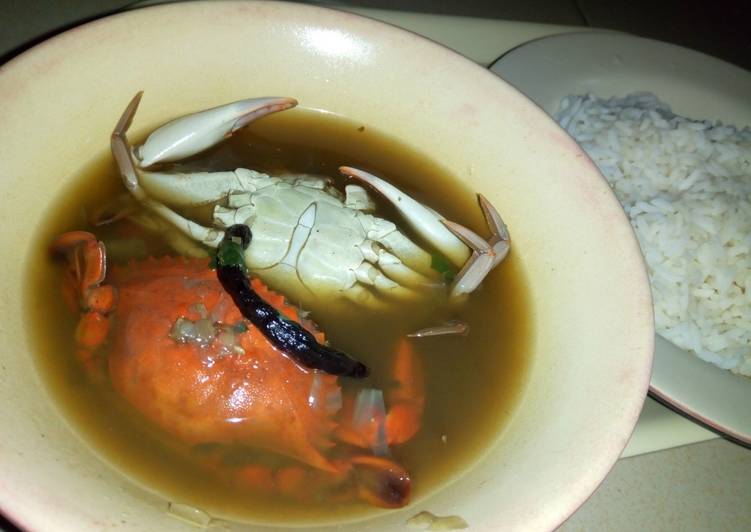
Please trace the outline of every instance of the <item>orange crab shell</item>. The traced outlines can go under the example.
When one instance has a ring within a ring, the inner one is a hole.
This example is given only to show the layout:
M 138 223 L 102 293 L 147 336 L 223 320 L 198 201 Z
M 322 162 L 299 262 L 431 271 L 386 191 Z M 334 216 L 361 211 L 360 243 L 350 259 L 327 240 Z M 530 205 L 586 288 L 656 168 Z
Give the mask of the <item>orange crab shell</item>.
M 305 369 L 274 348 L 256 328 L 249 327 L 205 260 L 166 258 L 130 263 L 107 274 L 105 245 L 87 231 L 72 231 L 59 235 L 50 246 L 53 253 L 67 257 L 61 291 L 74 312 L 80 304 L 81 316 L 76 331 L 77 357 L 92 379 L 99 380 L 109 371 L 114 388 L 157 426 L 189 443 L 232 443 L 265 449 L 313 466 L 305 469 L 291 464 L 276 469 L 253 463 L 226 468 L 221 453 L 204 456 L 207 468 L 226 471 L 240 485 L 305 498 L 321 490 L 335 489 L 334 500 L 348 500 L 354 497 L 385 508 L 400 508 L 409 502 L 411 486 L 410 474 L 397 462 L 361 451 L 405 442 L 418 431 L 424 404 L 423 374 L 411 344 L 405 338 L 396 346 L 393 376 L 395 386 L 384 395 L 391 408 L 387 414 L 376 404 L 362 406 L 354 417 L 354 396 L 343 399 L 336 377 Z M 301 322 L 323 343 L 323 335 L 294 308 L 258 281 L 251 281 L 255 291 L 288 318 Z M 345 446 L 328 454 L 335 440 Z
M 240 323 L 244 319 L 204 260 L 160 258 L 114 268 L 108 280 L 119 290 L 118 304 L 113 318 L 109 362 L 111 380 L 117 391 L 154 423 L 188 443 L 241 443 L 253 442 L 253 446 L 289 456 L 323 470 L 336 471 L 322 453 L 332 445 L 330 436 L 336 427 L 333 416 L 338 408 L 327 408 L 325 399 L 340 396 L 336 377 L 305 369 L 280 352 L 254 327 L 235 335 L 234 347 L 224 345 L 217 336 L 207 345 L 176 342 L 170 333 L 178 318 L 193 320 L 209 317 L 212 321 L 228 325 Z M 251 285 L 262 297 L 290 319 L 303 322 L 296 308 L 285 303 L 282 296 L 270 291 L 257 279 Z M 319 341 L 325 340 L 322 333 L 313 331 Z

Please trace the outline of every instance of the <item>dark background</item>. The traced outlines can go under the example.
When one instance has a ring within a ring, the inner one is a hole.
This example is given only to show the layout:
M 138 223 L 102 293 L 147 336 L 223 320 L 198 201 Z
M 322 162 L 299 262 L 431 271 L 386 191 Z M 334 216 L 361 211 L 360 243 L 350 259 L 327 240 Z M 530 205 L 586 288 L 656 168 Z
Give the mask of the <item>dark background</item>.
M 346 0 L 338 4 L 385 8 L 397 10 L 492 18 L 545 23 L 588 26 L 618 30 L 677 44 L 710 54 L 751 70 L 751 1 L 729 0 L 710 1 L 704 0 L 530 0 L 504 1 L 476 0 L 451 1 L 447 0 Z
M 310 0 L 306 3 L 333 6 L 354 6 L 417 12 L 478 17 L 614 29 L 673 43 L 704 52 L 751 70 L 751 0 L 495 0 Z M 0 20 L 4 30 L 0 34 L 0 64 L 31 45 L 61 30 L 102 15 L 140 4 L 160 3 L 160 0 L 136 1 L 130 0 L 0 0 Z

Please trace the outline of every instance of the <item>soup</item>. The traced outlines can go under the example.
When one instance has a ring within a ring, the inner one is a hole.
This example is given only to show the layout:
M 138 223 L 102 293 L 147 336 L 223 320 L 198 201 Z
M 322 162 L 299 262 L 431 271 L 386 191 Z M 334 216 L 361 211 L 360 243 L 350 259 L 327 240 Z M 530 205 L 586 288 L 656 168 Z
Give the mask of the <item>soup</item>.
M 51 259 L 47 245 L 58 235 L 69 230 L 90 230 L 106 245 L 110 262 L 126 269 L 145 257 L 177 254 L 161 236 L 125 219 L 96 227 L 90 226 L 91 213 L 104 205 L 117 205 L 124 188 L 109 153 L 93 163 L 74 180 L 37 231 L 38 246 L 28 280 L 29 334 L 36 349 L 38 364 L 55 402 L 95 451 L 134 480 L 171 501 L 195 507 L 215 517 L 263 523 L 321 523 L 359 519 L 383 510 L 334 489 L 311 489 L 314 493 L 284 495 L 251 483 L 243 483 L 231 474 L 232 467 L 293 468 L 294 461 L 248 445 L 205 443 L 193 445 L 169 436 L 162 428 L 147 419 L 117 393 L 108 379 L 90 379 L 74 355 L 77 316 L 66 307 L 60 294 L 61 262 Z M 417 433 L 402 444 L 389 446 L 387 457 L 410 472 L 413 503 L 446 483 L 472 465 L 501 433 L 520 395 L 527 369 L 532 325 L 527 300 L 526 279 L 513 251 L 462 305 L 449 304 L 443 295 L 374 308 L 320 301 L 307 302 L 306 309 L 331 344 L 353 356 L 371 368 L 366 380 L 339 378 L 343 397 L 355 397 L 361 388 L 383 389 L 387 400 L 394 383 L 393 365 L 398 345 L 406 335 L 421 328 L 454 320 L 468 324 L 469 334 L 417 338 L 410 341 L 424 373 L 424 406 Z M 243 167 L 269 173 L 294 172 L 331 176 L 339 188 L 344 187 L 336 169 L 342 164 L 362 168 L 384 177 L 421 202 L 484 235 L 483 220 L 474 195 L 429 158 L 370 128 L 327 113 L 297 109 L 264 118 L 220 145 L 170 168 L 185 171 L 225 170 Z M 398 213 L 376 196 L 376 215 L 401 223 Z M 198 220 L 208 220 L 206 207 L 185 213 Z M 221 468 L 206 467 L 216 453 L 221 455 Z

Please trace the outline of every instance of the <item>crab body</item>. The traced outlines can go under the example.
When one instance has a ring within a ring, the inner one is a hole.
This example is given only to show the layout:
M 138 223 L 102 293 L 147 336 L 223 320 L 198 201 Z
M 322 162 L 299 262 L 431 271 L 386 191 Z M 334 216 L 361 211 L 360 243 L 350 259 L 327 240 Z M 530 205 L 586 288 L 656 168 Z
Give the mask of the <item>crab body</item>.
M 394 379 L 402 385 L 385 397 L 394 410 L 361 426 L 353 421 L 355 398 L 343 396 L 337 377 L 304 368 L 276 348 L 255 327 L 246 321 L 205 260 L 164 257 L 113 267 L 105 275 L 104 247 L 89 233 L 75 232 L 62 235 L 52 248 L 69 256 L 65 284 L 82 304 L 82 313 L 77 332 L 80 360 L 92 371 L 105 371 L 116 391 L 156 426 L 192 447 L 201 444 L 238 445 L 267 451 L 289 459 L 283 473 L 249 463 L 232 470 L 234 476 L 247 482 L 263 470 L 264 489 L 275 489 L 292 464 L 319 483 L 337 485 L 351 483 L 366 470 L 371 488 L 352 488 L 363 498 L 380 506 L 402 506 L 409 497 L 409 477 L 402 467 L 371 449 L 408 440 L 417 432 L 422 408 L 422 375 L 406 342 L 398 348 Z M 257 279 L 252 280 L 253 289 L 288 319 L 300 322 L 323 343 L 325 337 L 280 295 L 270 291 Z M 103 304 L 91 304 L 101 292 L 117 294 Z M 375 441 L 378 431 L 388 435 L 385 441 Z
M 112 332 L 112 350 L 109 356 L 109 374 L 115 389 L 149 419 L 186 443 L 252 443 L 253 447 L 274 451 L 320 468 L 330 468 L 321 451 L 329 445 L 340 391 L 335 377 L 302 370 L 297 364 L 271 347 L 267 340 L 245 325 L 243 318 L 204 261 L 192 261 L 165 258 L 113 270 L 112 281 L 118 290 L 119 302 Z M 281 296 L 270 293 L 257 281 L 255 289 L 262 292 L 291 319 L 300 320 L 294 307 L 284 305 Z M 181 324 L 199 326 L 206 323 L 203 335 L 182 339 L 174 329 Z M 312 409 L 308 403 L 314 381 L 321 404 Z
M 217 231 L 238 223 L 246 225 L 253 231 L 254 243 L 245 252 L 246 266 L 271 286 L 282 290 L 293 301 L 307 301 L 316 294 L 338 294 L 368 304 L 376 297 L 414 297 L 416 291 L 432 289 L 438 281 L 436 272 L 431 267 L 432 256 L 402 234 L 394 223 L 367 212 L 372 204 L 364 188 L 349 184 L 344 195 L 326 177 L 309 175 L 292 175 L 272 176 L 239 167 L 236 171 L 190 174 L 142 173 L 141 186 L 150 198 L 178 207 L 189 207 L 215 202 L 212 227 L 204 232 L 203 241 L 213 247 L 224 232 Z
M 149 211 L 195 241 L 216 248 L 223 236 L 223 229 L 237 223 L 250 225 L 257 243 L 247 251 L 246 265 L 270 285 L 308 306 L 315 300 L 347 298 L 365 306 L 372 306 L 406 297 L 415 298 L 441 284 L 443 278 L 432 267 L 435 254 L 440 254 L 460 272 L 447 293 L 452 299 L 471 292 L 506 255 L 509 249 L 508 232 L 496 210 L 482 197 L 480 203 L 492 233 L 491 239 L 487 241 L 458 224 L 446 222 L 440 215 L 376 176 L 345 166 L 340 168 L 341 173 L 376 190 L 394 206 L 409 226 L 427 244 L 419 245 L 405 235 L 393 222 L 368 213 L 373 204 L 364 188 L 357 185 L 348 185 L 345 195 L 333 187 L 327 178 L 315 176 L 271 176 L 241 168 L 234 171 L 191 173 L 154 172 L 152 166 L 177 160 L 202 151 L 260 116 L 290 108 L 298 102 L 288 98 L 268 98 L 244 100 L 173 120 L 153 132 L 142 146 L 131 148 L 126 134 L 140 101 L 140 92 L 124 112 L 112 135 L 112 150 L 127 189 Z M 215 204 L 212 225 L 204 226 L 178 212 L 179 208 Z

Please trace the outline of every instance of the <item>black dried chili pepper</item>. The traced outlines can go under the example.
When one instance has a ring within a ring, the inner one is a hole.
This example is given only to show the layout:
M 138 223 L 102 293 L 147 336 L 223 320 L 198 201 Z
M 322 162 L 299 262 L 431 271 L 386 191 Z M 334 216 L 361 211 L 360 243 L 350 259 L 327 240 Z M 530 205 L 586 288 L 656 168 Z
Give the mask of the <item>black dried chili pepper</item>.
M 249 245 L 253 235 L 247 225 L 238 224 L 228 228 L 212 263 L 216 269 L 218 278 L 223 287 L 230 295 L 244 317 L 260 330 L 269 341 L 278 349 L 306 367 L 323 371 L 330 374 L 358 378 L 365 378 L 370 372 L 365 365 L 351 358 L 347 354 L 319 343 L 313 335 L 298 323 L 283 317 L 276 309 L 261 298 L 251 287 L 244 259 L 244 251 Z

